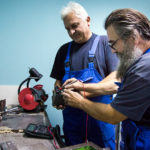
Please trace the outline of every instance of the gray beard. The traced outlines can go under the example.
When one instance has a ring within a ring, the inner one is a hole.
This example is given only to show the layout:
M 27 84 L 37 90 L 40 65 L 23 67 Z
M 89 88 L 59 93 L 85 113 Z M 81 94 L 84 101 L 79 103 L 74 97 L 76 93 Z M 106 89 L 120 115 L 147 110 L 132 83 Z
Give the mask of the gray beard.
M 124 48 L 123 53 L 117 53 L 118 58 L 119 56 L 120 61 L 117 71 L 117 78 L 122 79 L 123 79 L 124 76 L 130 66 L 138 59 L 139 59 L 139 58 L 142 54 L 142 52 L 139 48 L 135 47 L 128 46 Z

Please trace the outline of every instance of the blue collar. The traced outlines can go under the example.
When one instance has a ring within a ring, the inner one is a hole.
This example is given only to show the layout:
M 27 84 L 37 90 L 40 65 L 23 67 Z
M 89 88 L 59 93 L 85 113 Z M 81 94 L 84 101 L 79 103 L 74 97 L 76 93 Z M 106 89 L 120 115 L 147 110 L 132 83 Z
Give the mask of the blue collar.
M 150 48 L 148 49 L 143 53 L 145 54 L 150 52 Z

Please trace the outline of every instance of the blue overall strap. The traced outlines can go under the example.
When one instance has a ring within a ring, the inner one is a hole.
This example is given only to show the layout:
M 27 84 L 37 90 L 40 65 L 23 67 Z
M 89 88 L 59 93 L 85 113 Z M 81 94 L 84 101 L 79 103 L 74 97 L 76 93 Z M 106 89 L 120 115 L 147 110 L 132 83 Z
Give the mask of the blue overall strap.
M 114 82 L 119 88 L 118 87 L 118 91 L 122 88 L 123 84 L 123 80 L 122 82 Z
M 64 64 L 65 62 L 65 73 L 68 73 L 70 70 L 70 54 L 72 42 L 70 42 L 68 48 L 67 54 Z
M 129 119 L 122 121 L 122 140 L 120 144 L 120 146 L 121 150 L 149 150 L 150 148 L 150 141 L 149 143 L 150 135 L 150 128 L 149 126 L 139 125 L 138 125 L 133 121 Z
M 97 36 L 94 40 L 91 50 L 89 52 L 89 60 L 88 67 L 90 68 L 94 68 L 94 64 L 93 61 L 94 63 L 94 58 L 96 50 L 99 40 L 99 37 L 101 36 Z
M 122 134 L 122 140 L 120 144 L 120 146 L 121 150 L 136 150 L 137 136 L 139 136 L 139 131 L 140 131 L 138 127 L 135 122 L 134 122 L 129 119 L 125 120 L 122 122 L 122 132 L 121 130 Z
M 150 53 L 150 48 L 148 49 L 144 52 L 145 53 L 143 54 Z

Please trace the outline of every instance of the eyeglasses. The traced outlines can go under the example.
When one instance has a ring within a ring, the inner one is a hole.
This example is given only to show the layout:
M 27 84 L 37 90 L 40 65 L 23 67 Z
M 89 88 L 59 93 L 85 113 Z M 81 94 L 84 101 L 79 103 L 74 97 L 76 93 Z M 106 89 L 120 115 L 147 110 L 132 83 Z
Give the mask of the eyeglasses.
M 108 44 L 112 49 L 116 50 L 116 48 L 114 48 L 115 45 L 119 39 L 116 40 L 112 42 L 110 42 L 112 41 L 108 42 Z

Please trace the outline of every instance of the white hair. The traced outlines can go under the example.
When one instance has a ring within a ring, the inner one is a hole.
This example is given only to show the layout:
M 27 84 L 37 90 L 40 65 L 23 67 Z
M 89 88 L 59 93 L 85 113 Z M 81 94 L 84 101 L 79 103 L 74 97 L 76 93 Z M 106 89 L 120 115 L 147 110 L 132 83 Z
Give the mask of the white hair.
M 66 7 L 63 7 L 61 11 L 61 19 L 64 20 L 64 19 L 69 13 L 73 13 L 79 18 L 83 20 L 86 20 L 88 16 L 88 14 L 84 8 L 78 3 L 74 2 L 69 2 Z

